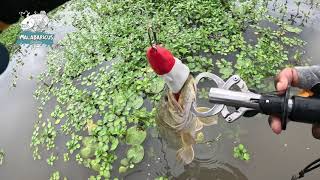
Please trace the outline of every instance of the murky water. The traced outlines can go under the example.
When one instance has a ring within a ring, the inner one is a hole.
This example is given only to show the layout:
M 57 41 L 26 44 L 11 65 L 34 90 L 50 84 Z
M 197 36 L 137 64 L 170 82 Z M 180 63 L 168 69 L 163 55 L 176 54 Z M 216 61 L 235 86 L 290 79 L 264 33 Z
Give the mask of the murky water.
M 176 150 L 171 148 L 157 133 L 155 129 L 151 129 L 147 139 L 144 143 L 146 152 L 144 161 L 121 177 L 125 179 L 153 179 L 159 176 L 167 176 L 173 179 L 191 179 L 238 180 L 278 180 L 289 179 L 313 160 L 319 158 L 320 141 L 313 138 L 311 134 L 311 125 L 295 123 L 289 123 L 286 131 L 278 135 L 273 134 L 267 123 L 267 116 L 258 115 L 253 118 L 242 118 L 232 124 L 227 124 L 223 119 L 219 119 L 219 124 L 211 127 L 205 127 L 203 131 L 207 142 L 195 146 L 195 159 L 190 165 L 184 166 L 176 162 L 175 156 Z M 25 64 L 18 74 L 17 88 L 10 88 L 12 78 L 9 71 L 0 76 L 0 115 L 0 148 L 3 148 L 6 154 L 4 163 L 0 168 L 0 180 L 16 180 L 20 179 L 33 180 L 46 180 L 53 171 L 59 170 L 62 176 L 66 176 L 72 180 L 85 180 L 93 172 L 72 160 L 65 164 L 60 158 L 53 168 L 48 166 L 45 160 L 33 161 L 32 152 L 29 147 L 33 125 L 37 118 L 37 104 L 32 96 L 36 86 L 35 81 L 28 80 L 29 74 L 38 74 L 45 68 L 44 64 L 47 50 L 43 48 L 37 48 L 24 58 Z M 314 21 L 318 23 L 305 27 L 300 37 L 308 42 L 306 49 L 308 54 L 312 59 L 311 64 L 320 64 L 320 58 L 320 27 L 319 21 Z M 251 159 L 248 163 L 233 158 L 233 148 L 236 141 L 245 144 L 251 155 Z M 320 170 L 307 174 L 304 180 L 317 180 L 320 176 Z M 65 150 L 63 137 L 59 137 L 57 153 Z M 8 69 L 12 69 L 13 61 Z M 115 176 L 117 171 L 115 168 Z

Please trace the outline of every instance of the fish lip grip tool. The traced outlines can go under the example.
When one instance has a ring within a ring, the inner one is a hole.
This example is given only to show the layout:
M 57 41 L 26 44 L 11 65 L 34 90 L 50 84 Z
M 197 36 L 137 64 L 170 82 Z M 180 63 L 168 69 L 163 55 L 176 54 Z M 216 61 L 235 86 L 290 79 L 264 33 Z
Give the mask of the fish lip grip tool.
M 201 79 L 206 78 L 213 80 L 217 86 L 210 89 L 209 94 L 209 101 L 215 104 L 212 108 L 205 112 L 201 112 L 197 111 L 197 101 L 193 102 L 191 109 L 194 114 L 199 117 L 207 117 L 216 115 L 220 113 L 227 122 L 231 123 L 243 116 L 252 116 L 259 113 L 270 115 L 276 115 L 281 118 L 282 128 L 285 131 L 288 120 L 312 124 L 317 122 L 317 119 L 320 123 L 320 99 L 315 97 L 306 97 L 294 96 L 290 97 L 290 87 L 284 95 L 268 94 L 260 94 L 250 91 L 244 81 L 237 75 L 233 75 L 226 81 L 225 81 L 215 74 L 204 72 L 206 73 L 200 73 L 196 78 L 196 86 Z M 228 107 L 235 107 L 235 111 L 230 112 Z M 236 86 L 238 86 L 239 92 L 231 89 Z M 253 115 L 247 115 L 252 113 Z
M 214 74 L 206 72 L 205 73 L 201 73 L 195 78 L 196 86 L 200 80 L 204 78 L 207 78 L 214 81 L 218 87 L 216 88 L 211 88 L 209 94 L 209 100 L 215 103 L 215 104 L 212 108 L 205 112 L 201 112 L 197 111 L 197 105 L 196 100 L 193 104 L 192 109 L 196 116 L 203 117 L 213 116 L 218 114 L 221 112 L 222 116 L 224 117 L 226 121 L 231 123 L 241 117 L 245 112 L 249 110 L 254 110 L 251 108 L 243 107 L 239 107 L 237 110 L 232 113 L 227 108 L 226 104 L 224 104 L 224 100 L 228 101 L 229 98 L 225 97 L 225 95 L 220 93 L 223 92 L 228 92 L 228 90 L 232 87 L 237 86 L 240 90 L 240 92 L 248 93 L 248 95 L 251 94 L 254 96 L 254 93 L 251 93 L 248 89 L 247 85 L 246 84 L 238 75 L 234 75 L 229 78 L 226 82 L 218 76 Z M 239 101 L 245 102 L 249 100 L 251 96 L 243 96 L 241 97 L 232 97 L 230 102 L 232 102 L 232 99 Z M 231 94 L 237 95 L 237 91 L 233 91 L 231 92 L 235 92 Z M 216 95 L 217 91 L 219 94 L 219 96 Z M 237 106 L 237 104 L 234 105 Z

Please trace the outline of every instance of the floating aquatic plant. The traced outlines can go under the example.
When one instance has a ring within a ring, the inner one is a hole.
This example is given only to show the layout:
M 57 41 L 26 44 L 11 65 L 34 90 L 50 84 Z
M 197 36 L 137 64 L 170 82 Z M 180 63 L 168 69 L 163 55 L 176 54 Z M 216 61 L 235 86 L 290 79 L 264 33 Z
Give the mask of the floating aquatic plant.
M 10 28 L 3 31 L 0 36 L 0 43 L 4 44 L 10 53 L 12 55 L 19 47 L 20 46 L 16 44 L 16 41 L 21 31 L 20 25 L 20 21 L 10 26 Z
M 250 155 L 249 153 L 243 144 L 239 144 L 238 146 L 234 147 L 233 152 L 234 159 L 235 158 L 237 158 L 241 160 L 248 161 L 250 160 Z
M 50 154 L 52 155 L 48 158 L 47 159 L 47 164 L 51 166 L 53 166 L 54 162 L 59 158 L 53 154 Z
M 119 168 L 119 173 L 124 173 L 130 168 L 134 168 L 135 164 L 139 163 L 143 160 L 144 156 L 144 150 L 143 146 L 137 144 L 130 147 L 127 153 L 127 157 L 123 159 L 120 161 L 121 165 Z
M 137 126 L 132 126 L 134 127 L 130 127 L 127 131 L 126 138 L 126 143 L 130 145 L 139 145 L 145 140 L 146 136 L 146 131 L 138 129 Z
M 167 177 L 163 176 L 158 176 L 160 177 L 156 177 L 155 180 L 169 180 Z
M 144 156 L 144 148 L 140 145 L 134 145 L 128 150 L 127 154 L 127 158 L 128 158 L 130 162 L 134 163 L 138 163 L 141 162 Z
M 204 88 L 201 88 L 199 92 L 198 90 L 199 98 L 208 99 L 209 97 L 208 98 L 209 93 L 208 89 Z
M 62 178 L 60 175 L 60 172 L 58 171 L 56 171 L 52 173 L 49 180 L 63 180 L 67 180 L 67 177 L 63 177 L 63 179 Z
M 1 149 L 0 152 L 0 165 L 2 165 L 4 161 L 5 155 L 5 153 L 3 149 Z
M 50 180 L 60 180 L 60 175 L 59 171 L 55 171 L 55 173 L 54 171 L 50 177 Z
M 220 76 L 224 79 L 226 79 L 233 75 L 234 69 L 233 71 L 232 64 L 232 63 L 225 60 L 226 59 L 221 59 L 221 60 L 216 62 L 217 67 L 219 68 L 219 72 L 220 72 L 222 76 Z
M 130 127 L 127 131 L 126 138 L 126 143 L 131 146 L 127 152 L 127 154 L 126 158 L 122 159 L 120 162 L 121 166 L 119 168 L 119 173 L 125 173 L 128 169 L 129 168 L 133 168 L 134 166 L 134 164 L 141 162 L 144 156 L 144 147 L 141 145 L 144 141 L 146 137 L 146 131 L 140 129 L 136 126 L 132 126 L 134 127 Z
M 118 168 L 113 165 L 118 159 L 122 162 L 119 171 L 124 172 L 129 168 L 133 168 L 138 160 L 143 159 L 144 150 L 141 144 L 146 136 L 146 129 L 154 125 L 155 108 L 159 100 L 164 87 L 164 81 L 155 75 L 147 63 L 145 51 L 149 43 L 146 30 L 150 25 L 154 26 L 157 32 L 159 42 L 171 50 L 174 55 L 188 65 L 192 73 L 214 70 L 214 63 L 222 76 L 226 77 L 236 72 L 252 87 L 264 88 L 264 78 L 275 75 L 279 69 L 288 64 L 289 49 L 302 47 L 305 43 L 292 35 L 298 35 L 299 30 L 278 19 L 267 15 L 268 0 L 244 1 L 220 1 L 202 0 L 174 1 L 162 0 L 156 2 L 143 0 L 133 1 L 86 1 L 74 0 L 69 2 L 70 8 L 79 11 L 81 15 L 74 17 L 73 25 L 80 30 L 70 34 L 59 45 L 62 49 L 51 49 L 48 55 L 47 65 L 48 69 L 37 78 L 38 88 L 34 94 L 40 105 L 38 109 L 39 121 L 35 123 L 31 141 L 34 159 L 41 159 L 40 149 L 54 150 L 58 132 L 69 138 L 66 144 L 68 152 L 60 153 L 66 161 L 74 155 L 77 162 L 98 172 L 89 179 L 109 179 L 113 170 Z M 272 21 L 279 27 L 275 30 L 260 26 L 260 21 Z M 125 142 L 129 144 L 128 152 L 122 157 L 115 151 L 120 147 L 125 149 Z M 252 30 L 255 41 L 247 41 L 244 34 Z M 235 63 L 225 60 L 229 54 L 235 57 Z M 16 37 L 6 34 L 0 36 L 11 41 Z M 143 107 L 145 101 L 151 102 L 151 109 Z M 7 30 L 14 35 L 16 29 L 11 28 Z M 139 156 L 133 156 L 131 152 L 137 152 Z M 47 107 L 53 100 L 56 104 Z M 49 117 L 44 116 L 48 113 Z

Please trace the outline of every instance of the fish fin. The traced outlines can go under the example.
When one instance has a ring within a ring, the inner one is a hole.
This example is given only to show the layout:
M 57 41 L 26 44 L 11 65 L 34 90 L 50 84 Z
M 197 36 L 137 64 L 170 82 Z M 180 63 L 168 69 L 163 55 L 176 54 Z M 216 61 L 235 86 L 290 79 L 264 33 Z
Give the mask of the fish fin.
M 212 116 L 206 117 L 198 117 L 198 120 L 205 126 L 215 125 L 218 124 L 218 116 L 216 115 Z M 199 107 L 198 106 L 197 111 L 204 112 L 208 111 L 211 108 L 203 107 Z
M 194 151 L 192 146 L 191 145 L 189 146 L 185 146 L 178 150 L 176 156 L 178 162 L 182 162 L 186 164 L 189 164 L 193 161 L 194 157 Z
M 177 108 L 179 112 L 180 110 L 180 113 L 183 112 L 183 108 L 177 100 L 176 100 L 174 95 L 172 94 L 174 93 L 168 92 L 167 97 L 168 95 L 168 101 L 171 105 L 171 106 L 176 108 L 176 110 Z
M 198 131 L 202 129 L 203 128 L 203 124 L 198 118 L 196 121 L 196 126 L 195 131 Z
M 182 132 L 180 133 L 183 146 L 189 146 L 195 144 L 196 142 L 193 136 L 188 132 Z

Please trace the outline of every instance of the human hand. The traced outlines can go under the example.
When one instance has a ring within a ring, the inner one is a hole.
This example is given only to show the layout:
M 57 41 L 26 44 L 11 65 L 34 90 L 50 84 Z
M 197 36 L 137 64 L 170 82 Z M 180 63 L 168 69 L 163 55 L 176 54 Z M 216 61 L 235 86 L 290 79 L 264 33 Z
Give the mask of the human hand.
M 275 79 L 275 87 L 278 92 L 278 94 L 284 94 L 286 91 L 289 85 L 296 87 L 298 84 L 298 74 L 296 69 L 292 68 L 286 68 L 282 70 Z M 282 129 L 281 125 L 281 121 L 280 117 L 276 116 L 270 116 L 269 119 L 269 124 L 274 133 L 279 134 L 281 133 Z M 320 124 L 313 124 L 312 129 L 312 134 L 315 138 L 320 139 Z

